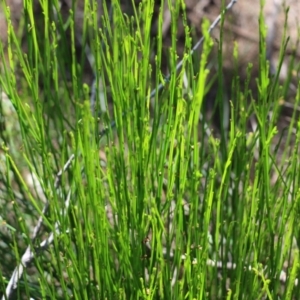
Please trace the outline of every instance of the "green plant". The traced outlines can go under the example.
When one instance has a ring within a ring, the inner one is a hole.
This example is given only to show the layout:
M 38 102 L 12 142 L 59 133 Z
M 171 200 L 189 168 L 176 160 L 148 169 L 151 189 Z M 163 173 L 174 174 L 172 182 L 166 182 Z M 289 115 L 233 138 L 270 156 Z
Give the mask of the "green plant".
M 299 276 L 298 262 L 299 226 L 296 221 L 299 213 L 299 123 L 294 112 L 288 130 L 288 139 L 293 146 L 286 145 L 280 150 L 285 137 L 277 131 L 281 107 L 281 100 L 285 92 L 279 81 L 279 68 L 274 78 L 269 75 L 265 49 L 266 35 L 262 13 L 260 17 L 260 69 L 257 81 L 257 100 L 249 88 L 251 65 L 245 84 L 241 84 L 237 74 L 232 80 L 231 101 L 227 105 L 223 96 L 222 50 L 225 7 L 217 21 L 221 23 L 221 34 L 218 42 L 217 101 L 221 111 L 220 132 L 211 131 L 211 122 L 205 118 L 204 100 L 210 88 L 208 62 L 214 43 L 209 33 L 216 24 L 210 25 L 204 20 L 201 58 L 195 63 L 192 58 L 193 48 L 182 1 L 168 2 L 172 20 L 172 45 L 169 51 L 168 64 L 171 74 L 166 76 L 161 72 L 163 2 L 160 7 L 155 50 L 151 38 L 151 19 L 154 9 L 154 1 L 143 1 L 137 6 L 133 5 L 133 16 L 126 16 L 116 0 L 109 9 L 104 2 L 102 24 L 99 30 L 96 1 L 85 1 L 83 32 L 81 36 L 82 55 L 78 60 L 75 2 L 66 20 L 60 15 L 58 1 L 41 1 L 42 20 L 33 14 L 33 1 L 26 0 L 24 6 L 28 52 L 24 54 L 19 40 L 9 25 L 7 49 L 0 47 L 2 64 L 1 87 L 15 108 L 14 121 L 19 127 L 15 136 L 8 125 L 2 132 L 1 165 L 1 218 L 6 231 L 0 231 L 4 246 L 1 250 L 6 259 L 1 262 L 1 292 L 7 290 L 10 298 L 69 299 L 216 299 L 273 299 L 279 295 L 283 299 L 296 298 L 300 291 L 294 280 Z M 186 36 L 182 61 L 178 64 L 176 37 L 177 19 L 182 13 Z M 95 73 L 94 92 L 82 81 L 84 76 L 83 65 L 87 52 Z M 258 126 L 250 133 L 246 123 L 253 117 Z M 298 86 L 294 106 L 296 112 L 299 104 L 300 90 Z M 43 41 L 36 25 L 38 21 L 43 25 Z M 229 105 L 230 117 L 221 112 Z M 154 52 L 156 57 L 151 65 L 151 56 Z M 16 266 L 15 279 L 10 276 Z M 289 86 L 289 76 L 283 86 Z M 17 287 L 10 287 L 11 282 L 17 283 Z M 282 273 L 286 263 L 288 272 Z M 287 158 L 285 162 L 280 162 L 280 157 Z M 5 14 L 9 22 L 9 9 Z M 234 59 L 239 61 L 235 50 Z

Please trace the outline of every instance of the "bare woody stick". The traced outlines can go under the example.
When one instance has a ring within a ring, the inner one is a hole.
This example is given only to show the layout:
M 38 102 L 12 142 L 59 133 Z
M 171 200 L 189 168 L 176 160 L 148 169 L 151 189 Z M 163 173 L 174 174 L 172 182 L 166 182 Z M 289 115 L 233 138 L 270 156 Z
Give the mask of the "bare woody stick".
M 17 287 L 19 281 L 23 274 L 24 268 L 27 268 L 34 259 L 34 253 L 29 244 L 26 250 L 22 257 L 19 265 L 15 269 L 6 288 L 5 294 L 3 295 L 2 300 L 11 299 L 13 293 Z M 39 219 L 37 224 L 34 229 L 32 238 L 32 242 L 34 242 L 39 232 L 43 222 L 43 218 L 47 212 L 49 208 L 49 202 L 47 202 L 42 210 L 42 214 Z M 56 177 L 54 185 L 56 191 L 60 185 L 62 175 L 70 166 L 75 156 L 73 153 L 65 164 L 62 170 L 59 171 Z M 40 248 L 45 249 L 49 244 L 49 242 L 52 242 L 53 236 L 53 232 L 47 240 L 40 244 Z M 69 196 L 68 196 L 65 204 L 68 206 L 69 204 Z M 56 230 L 59 224 L 55 224 Z

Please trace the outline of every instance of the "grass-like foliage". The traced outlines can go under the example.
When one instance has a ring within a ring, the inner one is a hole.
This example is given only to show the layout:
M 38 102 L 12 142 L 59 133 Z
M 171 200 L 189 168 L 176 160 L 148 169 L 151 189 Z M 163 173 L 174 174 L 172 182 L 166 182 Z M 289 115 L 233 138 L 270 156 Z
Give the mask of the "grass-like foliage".
M 266 51 L 266 31 L 262 12 L 259 18 L 259 73 L 253 75 L 248 65 L 248 78 L 239 78 L 237 47 L 232 54 L 233 74 L 231 86 L 227 88 L 229 102 L 224 95 L 223 46 L 225 7 L 220 16 L 221 33 L 217 41 L 211 38 L 208 20 L 203 22 L 200 56 L 192 54 L 195 40 L 186 18 L 184 1 L 168 1 L 171 18 L 171 45 L 166 51 L 162 32 L 164 4 L 154 11 L 154 1 L 143 1 L 138 5 L 130 4 L 132 14 L 126 15 L 117 0 L 106 6 L 104 1 L 100 18 L 96 1 L 85 1 L 83 24 L 78 24 L 75 1 L 67 16 L 60 13 L 59 1 L 40 1 L 41 13 L 35 13 L 33 1 L 24 0 L 23 30 L 13 31 L 8 7 L 3 5 L 8 23 L 8 44 L 0 46 L 1 65 L 0 200 L 1 223 L 0 240 L 0 290 L 4 299 L 297 299 L 300 294 L 299 286 L 300 200 L 300 171 L 299 156 L 300 124 L 298 110 L 300 95 L 299 84 L 291 97 L 288 89 L 295 75 L 299 77 L 299 69 L 293 56 L 285 81 L 279 82 L 280 67 L 285 54 L 286 41 L 284 36 L 277 70 L 271 76 Z M 217 125 L 209 118 L 205 103 L 212 88 L 216 95 L 215 118 L 219 118 Z M 287 126 L 279 130 L 284 100 L 294 109 Z M 177 26 L 180 15 L 186 35 L 182 53 L 178 54 Z M 84 84 L 87 64 L 94 78 L 93 85 Z M 216 65 L 209 70 L 211 56 L 217 56 Z M 153 15 L 157 21 L 157 32 L 153 35 Z M 256 88 L 251 84 L 256 79 Z

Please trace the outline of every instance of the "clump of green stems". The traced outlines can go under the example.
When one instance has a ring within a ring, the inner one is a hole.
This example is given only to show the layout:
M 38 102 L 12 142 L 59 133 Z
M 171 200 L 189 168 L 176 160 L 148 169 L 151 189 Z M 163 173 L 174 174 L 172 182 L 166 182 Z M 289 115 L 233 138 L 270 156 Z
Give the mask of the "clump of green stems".
M 142 1 L 138 6 L 132 5 L 132 16 L 125 15 L 117 1 L 112 1 L 112 7 L 107 7 L 104 0 L 100 30 L 96 1 L 85 1 L 82 35 L 78 36 L 75 2 L 66 20 L 60 13 L 58 1 L 41 1 L 42 16 L 34 15 L 32 1 L 24 0 L 24 34 L 28 51 L 23 53 L 21 39 L 11 26 L 9 9 L 4 8 L 8 22 L 8 46 L 0 46 L 1 64 L 2 114 L 5 125 L 0 135 L 1 143 L 0 185 L 1 189 L 1 234 L 0 291 L 4 294 L 14 269 L 18 266 L 27 247 L 31 249 L 33 257 L 30 265 L 26 265 L 14 293 L 14 299 L 195 299 L 278 299 L 292 299 L 298 296 L 300 226 L 298 221 L 300 210 L 300 180 L 299 159 L 300 123 L 297 118 L 300 90 L 297 86 L 293 104 L 295 108 L 287 128 L 281 133 L 277 128 L 283 99 L 287 99 L 293 72 L 299 74 L 299 67 L 292 56 L 288 75 L 283 83 L 279 81 L 280 67 L 284 57 L 286 42 L 284 35 L 277 72 L 271 77 L 266 57 L 266 31 L 262 12 L 259 17 L 259 71 L 256 91 L 249 89 L 252 78 L 250 63 L 245 83 L 241 84 L 236 67 L 229 92 L 229 102 L 225 102 L 223 95 L 223 27 L 226 16 L 224 9 L 220 21 L 221 32 L 217 45 L 210 36 L 208 21 L 203 20 L 201 54 L 198 58 L 191 53 L 194 43 L 182 0 L 170 2 L 172 42 L 168 52 L 168 75 L 162 73 L 163 23 L 163 0 L 158 15 L 156 36 L 151 36 L 154 1 Z M 217 86 L 216 104 L 220 112 L 220 131 L 212 130 L 212 122 L 206 118 L 205 99 L 212 86 Z M 84 66 L 88 52 L 95 79 L 94 104 L 91 111 L 91 86 L 84 83 Z M 181 16 L 186 36 L 183 54 L 177 54 L 177 20 Z M 209 56 L 217 46 L 217 74 L 209 74 Z M 4 93 L 13 107 L 9 118 L 4 109 Z M 256 120 L 257 126 L 252 132 L 247 125 L 251 117 Z M 83 50 L 80 58 L 76 49 L 79 38 Z M 237 65 L 239 60 L 236 47 L 232 56 Z M 39 219 L 43 225 L 33 234 Z M 288 276 L 283 279 L 282 270 Z

